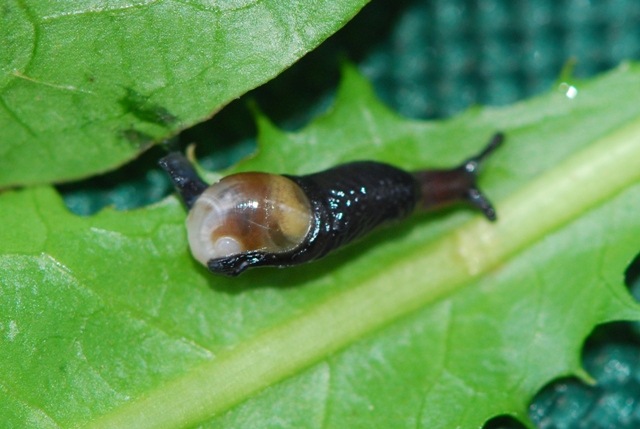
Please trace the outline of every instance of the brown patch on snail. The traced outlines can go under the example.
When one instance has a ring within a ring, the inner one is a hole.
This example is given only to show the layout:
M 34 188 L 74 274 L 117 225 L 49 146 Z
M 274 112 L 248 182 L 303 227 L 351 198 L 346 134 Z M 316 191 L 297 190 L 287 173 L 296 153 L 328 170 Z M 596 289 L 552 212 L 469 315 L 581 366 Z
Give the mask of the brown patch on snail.
M 195 258 L 205 265 L 210 260 L 252 251 L 262 251 L 270 253 L 280 253 L 289 251 L 300 245 L 304 240 L 311 227 L 312 219 L 311 209 L 309 201 L 298 185 L 286 177 L 264 173 L 242 173 L 228 176 L 206 189 L 193 205 L 186 222 L 190 247 Z

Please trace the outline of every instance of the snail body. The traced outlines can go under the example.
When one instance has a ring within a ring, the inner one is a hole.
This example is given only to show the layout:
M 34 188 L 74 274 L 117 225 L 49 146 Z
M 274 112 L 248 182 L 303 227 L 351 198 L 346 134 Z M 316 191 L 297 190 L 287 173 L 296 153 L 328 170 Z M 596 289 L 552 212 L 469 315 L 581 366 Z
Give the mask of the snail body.
M 191 251 L 194 257 L 214 273 L 235 277 L 251 267 L 266 266 L 283 267 L 297 265 L 320 258 L 332 251 L 363 236 L 382 225 L 404 219 L 417 211 L 429 211 L 458 202 L 466 202 L 480 209 L 489 220 L 496 220 L 495 210 L 475 185 L 479 163 L 503 141 L 503 135 L 498 133 L 481 153 L 453 169 L 409 172 L 384 163 L 369 161 L 351 162 L 320 172 L 302 176 L 279 175 L 264 173 L 240 173 L 228 176 L 210 186 L 200 179 L 189 161 L 178 153 L 172 153 L 161 160 L 160 164 L 169 174 L 189 211 L 186 223 Z

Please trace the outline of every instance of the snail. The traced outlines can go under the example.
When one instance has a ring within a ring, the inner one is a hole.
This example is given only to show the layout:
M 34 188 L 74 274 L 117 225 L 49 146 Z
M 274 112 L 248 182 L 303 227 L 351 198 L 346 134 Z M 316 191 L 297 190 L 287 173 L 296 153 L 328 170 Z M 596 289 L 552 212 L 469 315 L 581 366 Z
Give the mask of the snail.
M 297 265 L 318 259 L 368 233 L 381 225 L 406 218 L 416 211 L 429 211 L 460 202 L 465 202 L 477 208 L 491 221 L 496 220 L 496 212 L 489 201 L 475 185 L 480 163 L 503 142 L 503 133 L 496 133 L 480 153 L 452 169 L 408 172 L 385 163 L 370 161 L 360 161 L 343 164 L 324 171 L 302 176 L 280 175 L 257 172 L 239 173 L 227 176 L 210 186 L 199 177 L 191 163 L 180 153 L 174 152 L 161 159 L 159 164 L 169 175 L 189 212 L 186 222 L 189 244 L 193 256 L 213 273 L 234 277 L 251 267 L 270 266 L 284 267 Z

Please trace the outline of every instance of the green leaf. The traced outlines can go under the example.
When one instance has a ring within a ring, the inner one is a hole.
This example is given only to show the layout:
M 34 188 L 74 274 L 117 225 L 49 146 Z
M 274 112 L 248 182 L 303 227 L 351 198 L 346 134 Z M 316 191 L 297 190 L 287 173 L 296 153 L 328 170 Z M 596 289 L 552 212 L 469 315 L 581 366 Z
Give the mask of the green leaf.
M 507 413 L 526 420 L 526 406 L 539 388 L 555 377 L 573 374 L 587 378 L 579 359 L 582 341 L 597 324 L 613 320 L 640 320 L 640 311 L 623 286 L 623 272 L 638 250 L 640 195 L 640 67 L 628 64 L 591 82 L 572 82 L 579 94 L 572 99 L 557 91 L 505 109 L 475 109 L 447 122 L 405 121 L 380 104 L 365 80 L 348 66 L 334 108 L 298 133 L 284 134 L 260 116 L 261 150 L 233 171 L 253 169 L 293 174 L 305 173 L 356 158 L 380 159 L 408 169 L 453 166 L 478 150 L 497 129 L 506 132 L 507 142 L 486 164 L 479 184 L 497 205 L 499 220 L 494 225 L 466 208 L 435 215 L 417 215 L 408 222 L 382 230 L 317 262 L 289 269 L 255 269 L 234 280 L 213 276 L 189 256 L 183 226 L 185 211 L 174 197 L 152 207 L 124 213 L 108 209 L 88 219 L 70 215 L 52 188 L 34 188 L 0 195 L 0 362 L 0 414 L 9 426 L 119 428 L 337 427 L 380 427 L 477 428 L 491 416 Z
M 131 159 L 151 145 L 209 117 L 228 102 L 277 75 L 340 28 L 366 4 L 366 0 L 331 0 L 284 2 L 278 0 L 110 1 L 87 0 L 79 2 L 5 0 L 0 15 L 0 38 L 3 42 L 0 52 L 0 186 L 57 182 L 83 177 L 113 168 Z

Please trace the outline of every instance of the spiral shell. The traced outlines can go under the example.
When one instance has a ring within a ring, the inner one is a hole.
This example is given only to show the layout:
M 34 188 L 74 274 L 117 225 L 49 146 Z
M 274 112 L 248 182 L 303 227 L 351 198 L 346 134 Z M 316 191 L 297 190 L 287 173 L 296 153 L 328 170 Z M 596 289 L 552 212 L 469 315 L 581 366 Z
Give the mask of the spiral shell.
M 253 251 L 261 251 L 269 253 L 280 253 L 290 251 L 303 243 L 311 227 L 313 219 L 309 200 L 297 184 L 285 177 L 266 173 L 239 173 L 224 178 L 206 189 L 195 202 L 186 220 L 189 244 L 194 257 L 206 266 L 209 260 L 231 256 Z

